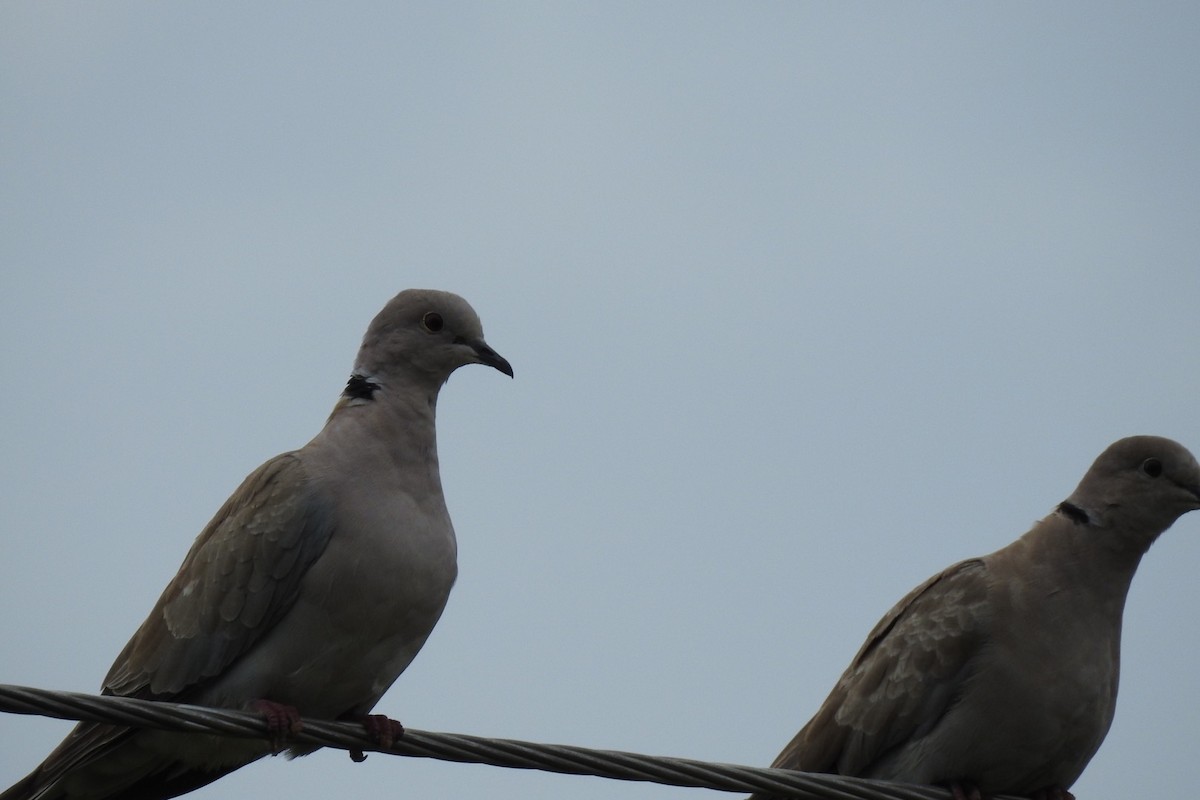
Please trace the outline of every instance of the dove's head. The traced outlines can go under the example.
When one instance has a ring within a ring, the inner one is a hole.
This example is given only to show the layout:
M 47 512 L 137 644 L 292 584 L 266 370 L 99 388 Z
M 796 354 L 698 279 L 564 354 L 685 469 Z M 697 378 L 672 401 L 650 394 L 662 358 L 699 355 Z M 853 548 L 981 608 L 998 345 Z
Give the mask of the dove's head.
M 1095 461 L 1073 493 L 1060 508 L 1071 517 L 1099 528 L 1127 532 L 1130 544 L 1143 550 L 1184 513 L 1200 508 L 1200 465 L 1187 449 L 1172 440 L 1155 436 L 1135 436 L 1122 439 L 1109 446 Z
M 409 289 L 397 294 L 374 318 L 365 335 L 355 363 L 354 375 L 368 384 L 385 385 L 399 376 L 408 381 L 417 380 L 439 386 L 459 367 L 469 364 L 485 364 L 513 377 L 513 371 L 508 361 L 486 344 L 479 316 L 463 298 L 445 291 Z

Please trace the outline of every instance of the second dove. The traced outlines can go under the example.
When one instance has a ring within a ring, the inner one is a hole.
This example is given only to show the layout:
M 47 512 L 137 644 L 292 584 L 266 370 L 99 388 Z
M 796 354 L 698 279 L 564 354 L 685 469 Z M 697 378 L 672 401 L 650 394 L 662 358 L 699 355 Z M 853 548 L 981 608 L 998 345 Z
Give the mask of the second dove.
M 1200 467 L 1185 447 L 1162 437 L 1136 436 L 1117 441 L 1099 456 L 1072 494 L 1021 538 L 992 554 L 955 564 L 914 589 L 879 621 L 818 712 L 774 761 L 773 767 L 948 787 L 959 800 L 990 794 L 1014 794 L 1052 800 L 1071 797 L 1068 791 L 1100 746 L 1113 720 L 1117 697 L 1121 624 L 1127 592 L 1139 561 L 1159 535 L 1185 513 L 1200 508 Z

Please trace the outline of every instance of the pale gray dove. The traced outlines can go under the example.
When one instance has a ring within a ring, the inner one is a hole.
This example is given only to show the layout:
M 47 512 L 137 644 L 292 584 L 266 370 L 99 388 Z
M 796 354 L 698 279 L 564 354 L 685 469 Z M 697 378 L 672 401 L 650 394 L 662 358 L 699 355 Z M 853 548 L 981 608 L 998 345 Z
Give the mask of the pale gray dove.
M 1158 536 L 1185 513 L 1200 508 L 1200 466 L 1183 446 L 1161 437 L 1137 436 L 1119 440 L 1101 454 L 1069 497 L 1017 541 L 991 554 L 957 563 L 914 589 L 879 621 L 818 712 L 774 761 L 773 767 L 949 787 L 958 798 L 1000 793 L 1063 799 L 1101 744 L 1113 719 L 1117 693 L 1122 615 L 1128 588 L 1141 558 Z
M 407 290 L 394 297 L 369 325 L 346 387 L 321 432 L 304 447 L 269 460 L 247 477 L 199 536 L 149 616 L 117 658 L 104 682 L 103 693 L 261 711 L 283 740 L 299 716 L 362 721 L 383 745 L 400 732 L 397 722 L 367 714 L 416 655 L 438 621 L 456 577 L 456 541 L 441 488 L 435 438 L 435 402 L 451 372 L 466 364 L 485 364 L 512 377 L 511 365 L 485 343 L 479 317 L 461 297 L 441 291 Z M 160 732 L 81 723 L 33 773 L 0 796 L 1 800 L 38 799 L 169 798 L 196 789 L 272 751 L 265 741 Z

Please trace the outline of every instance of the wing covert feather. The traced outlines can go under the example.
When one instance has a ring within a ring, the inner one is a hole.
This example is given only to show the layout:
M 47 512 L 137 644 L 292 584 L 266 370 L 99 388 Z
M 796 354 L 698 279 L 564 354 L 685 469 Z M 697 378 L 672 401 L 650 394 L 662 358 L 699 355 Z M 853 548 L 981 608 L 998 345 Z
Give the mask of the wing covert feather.
M 924 735 L 955 701 L 986 632 L 991 617 L 987 601 L 986 565 L 978 558 L 953 565 L 917 587 L 893 607 L 876 625 L 818 712 L 781 753 L 772 766 L 806 771 L 863 775 L 893 747 Z
M 315 492 L 298 455 L 293 452 L 272 458 L 248 476 L 198 536 L 174 579 L 169 583 L 150 614 L 117 659 L 104 682 L 105 693 L 160 698 L 174 697 L 218 674 L 252 646 L 294 603 L 302 576 L 324 550 L 332 533 L 328 507 Z

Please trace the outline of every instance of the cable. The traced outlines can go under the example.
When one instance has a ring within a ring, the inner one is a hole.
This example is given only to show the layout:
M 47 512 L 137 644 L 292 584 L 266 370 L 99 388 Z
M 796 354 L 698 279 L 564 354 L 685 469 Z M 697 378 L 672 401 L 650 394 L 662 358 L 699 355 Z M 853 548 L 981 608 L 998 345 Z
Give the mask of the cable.
M 382 751 L 358 723 L 303 719 L 303 730 L 289 738 L 297 743 L 505 767 L 736 792 L 760 792 L 809 800 L 948 800 L 950 793 L 945 789 L 837 776 L 643 755 L 634 753 L 407 729 L 390 750 Z M 215 734 L 247 738 L 268 738 L 268 728 L 261 714 L 122 697 L 90 695 L 0 684 L 0 711 L 134 727 Z M 992 800 L 1021 800 L 999 795 Z

